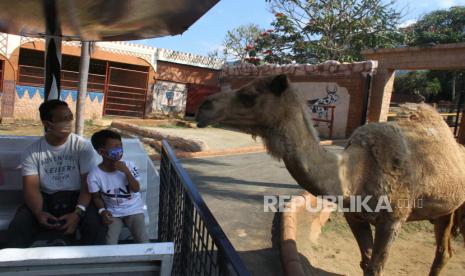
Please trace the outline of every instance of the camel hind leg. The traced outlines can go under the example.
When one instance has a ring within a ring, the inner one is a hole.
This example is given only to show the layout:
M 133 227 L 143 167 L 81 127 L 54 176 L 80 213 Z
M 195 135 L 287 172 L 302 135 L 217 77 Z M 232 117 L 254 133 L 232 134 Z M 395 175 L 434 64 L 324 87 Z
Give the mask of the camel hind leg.
M 360 266 L 364 272 L 367 269 L 371 256 L 373 248 L 373 238 L 371 228 L 369 223 L 358 219 L 349 213 L 344 213 L 347 222 L 356 240 L 360 250 L 361 256 Z
M 431 267 L 429 275 L 432 276 L 437 276 L 448 261 L 452 256 L 452 250 L 450 242 L 451 233 L 453 225 L 454 219 L 454 213 L 441 217 L 433 221 L 436 241 L 436 249 L 435 258 Z

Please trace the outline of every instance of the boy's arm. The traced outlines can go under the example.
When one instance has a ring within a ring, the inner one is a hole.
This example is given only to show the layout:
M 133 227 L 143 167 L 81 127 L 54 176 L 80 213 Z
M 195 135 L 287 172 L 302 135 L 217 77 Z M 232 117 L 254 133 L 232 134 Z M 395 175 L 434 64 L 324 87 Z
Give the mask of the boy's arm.
M 92 199 L 95 205 L 99 211 L 99 213 L 102 217 L 103 223 L 106 224 L 110 224 L 112 223 L 111 216 L 112 218 L 112 214 L 109 210 L 105 209 L 105 206 L 103 201 L 101 197 L 99 192 L 97 192 L 90 194 L 92 195 Z
M 138 181 L 133 175 L 129 169 L 124 162 L 120 161 L 117 161 L 115 165 L 115 168 L 120 171 L 124 173 L 126 176 L 128 181 L 129 187 L 132 192 L 139 192 L 140 190 L 140 185 Z
M 130 173 L 129 169 L 127 173 L 125 173 L 128 180 L 129 187 L 132 192 L 139 192 L 140 190 L 140 186 L 139 182 L 135 179 L 131 172 Z
M 92 199 L 98 211 L 99 210 L 103 208 L 105 208 L 104 202 L 103 201 L 99 193 L 98 192 L 90 194 L 92 195 Z

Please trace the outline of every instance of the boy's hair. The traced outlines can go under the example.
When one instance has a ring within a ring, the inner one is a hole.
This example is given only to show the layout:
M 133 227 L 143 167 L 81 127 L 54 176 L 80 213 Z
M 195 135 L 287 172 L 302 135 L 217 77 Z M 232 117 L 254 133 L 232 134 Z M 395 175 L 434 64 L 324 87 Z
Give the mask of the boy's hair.
M 40 116 L 41 121 L 52 121 L 53 113 L 53 112 L 57 107 L 64 106 L 68 107 L 68 104 L 65 102 L 57 99 L 53 99 L 42 103 L 39 108 Z
M 116 139 L 120 141 L 121 141 L 121 136 L 117 133 L 113 131 L 109 130 L 102 130 L 93 134 L 91 138 L 91 142 L 95 150 L 97 150 L 104 147 L 108 139 Z

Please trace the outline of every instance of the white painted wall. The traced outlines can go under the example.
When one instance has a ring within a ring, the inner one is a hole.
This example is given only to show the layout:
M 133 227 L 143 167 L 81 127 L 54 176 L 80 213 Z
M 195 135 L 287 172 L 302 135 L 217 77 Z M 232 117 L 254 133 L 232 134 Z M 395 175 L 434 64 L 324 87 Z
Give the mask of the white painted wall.
M 332 138 L 345 138 L 348 116 L 350 100 L 350 96 L 346 88 L 338 86 L 337 83 L 327 82 L 294 82 L 293 84 L 298 94 L 302 101 L 306 102 L 310 100 L 322 99 L 328 96 L 327 89 L 332 90 L 336 89 L 337 101 L 331 104 L 336 106 L 335 110 L 333 132 Z M 321 137 L 328 137 L 329 133 L 328 123 L 320 122 L 317 129 Z M 312 117 L 318 117 L 318 114 L 314 113 L 313 112 Z M 330 113 L 327 117 L 330 118 Z

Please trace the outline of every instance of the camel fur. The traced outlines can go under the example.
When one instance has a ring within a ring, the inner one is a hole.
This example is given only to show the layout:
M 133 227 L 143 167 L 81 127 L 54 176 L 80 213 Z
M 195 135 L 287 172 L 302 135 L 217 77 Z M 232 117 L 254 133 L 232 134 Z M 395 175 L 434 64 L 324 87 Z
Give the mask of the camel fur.
M 361 258 L 361 266 L 365 275 L 381 275 L 388 256 L 390 247 L 401 227 L 406 221 L 429 220 L 434 224 L 437 247 L 434 261 L 429 275 L 438 275 L 451 256 L 450 237 L 453 230 L 460 230 L 461 219 L 453 217 L 456 210 L 463 218 L 463 209 L 458 209 L 465 202 L 465 149 L 457 143 L 445 122 L 434 109 L 424 104 L 403 106 L 396 122 L 366 124 L 354 131 L 344 151 L 340 155 L 327 151 L 319 145 L 318 133 L 313 126 L 309 109 L 300 101 L 286 75 L 277 76 L 257 78 L 248 84 L 234 91 L 219 93 L 208 97 L 199 108 L 196 119 L 199 127 L 221 122 L 262 138 L 270 155 L 283 160 L 289 172 L 299 185 L 314 195 L 328 195 L 343 196 L 344 205 L 349 203 L 349 196 L 373 196 L 367 204 L 374 209 L 379 199 L 388 196 L 393 211 L 345 213 L 346 219 L 360 248 Z M 376 228 L 374 238 L 371 229 L 372 225 Z

